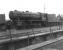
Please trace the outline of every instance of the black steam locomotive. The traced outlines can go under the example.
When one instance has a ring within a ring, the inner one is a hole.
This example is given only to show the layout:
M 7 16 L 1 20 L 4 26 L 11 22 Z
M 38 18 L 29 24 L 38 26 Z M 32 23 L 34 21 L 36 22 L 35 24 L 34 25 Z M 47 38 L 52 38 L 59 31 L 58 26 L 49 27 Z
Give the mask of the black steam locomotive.
M 11 21 L 13 26 L 18 29 L 31 28 L 43 27 L 54 26 L 59 25 L 60 21 L 56 16 L 55 14 L 51 14 L 43 13 L 37 12 L 39 13 L 33 13 L 28 11 L 24 12 L 21 12 L 16 10 L 14 11 L 10 11 L 9 13 L 9 17 Z

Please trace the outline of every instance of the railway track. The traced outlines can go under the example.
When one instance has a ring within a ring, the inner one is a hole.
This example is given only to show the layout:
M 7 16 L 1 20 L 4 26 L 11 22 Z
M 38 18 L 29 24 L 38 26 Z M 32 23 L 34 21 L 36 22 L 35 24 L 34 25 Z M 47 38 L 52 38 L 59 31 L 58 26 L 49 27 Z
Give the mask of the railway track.
M 33 45 L 23 48 L 19 49 L 16 50 L 37 50 L 38 48 L 42 47 L 43 50 L 43 47 L 46 48 L 46 46 L 55 42 L 57 42 L 61 40 L 63 40 L 63 37 L 59 37 L 61 38 L 58 38 L 51 40 L 40 43 Z M 49 45 L 49 47 L 50 47 L 50 46 Z M 54 46 L 53 45 L 53 47 L 54 47 Z M 39 49 L 39 50 L 40 50 L 41 49 Z
M 8 30 L 6 32 L 2 32 L 0 33 L 0 44 L 3 44 L 4 43 L 5 44 L 5 43 L 9 43 L 10 41 L 12 42 L 12 44 L 10 42 L 11 46 L 14 46 L 16 48 L 16 50 L 33 50 L 42 46 L 43 46 L 53 43 L 60 40 L 62 40 L 63 38 L 62 36 L 63 36 L 62 32 L 63 32 L 63 28 L 57 26 L 51 27 L 51 28 L 50 27 L 46 27 L 46 28 L 38 28 L 37 29 L 35 28 L 33 30 L 32 29 L 29 29 L 29 30 L 16 30 L 14 29 L 14 30 Z M 43 41 L 43 39 L 45 35 L 48 35 L 46 36 L 47 40 Z M 51 34 L 57 36 L 57 37 L 54 37 L 54 38 L 52 36 L 50 36 Z M 12 36 L 10 37 L 10 35 Z M 37 39 L 37 37 L 39 38 Z M 20 46 L 21 48 L 19 48 Z M 12 48 L 12 47 L 9 47 Z M 40 39 L 38 40 L 38 39 Z M 21 41 L 19 42 L 19 41 Z M 60 29 L 59 28 L 60 28 Z M 59 32 L 59 33 L 58 32 Z M 60 32 L 61 32 L 61 33 Z M 11 33 L 11 34 L 10 34 Z M 57 35 L 58 34 L 58 35 Z M 51 38 L 52 37 L 52 38 Z M 41 40 L 42 39 L 42 40 Z M 11 40 L 12 40 L 12 41 Z M 32 40 L 32 41 L 31 41 Z M 37 40 L 37 41 L 36 40 Z M 8 44 L 9 45 L 9 44 Z M 22 46 L 22 47 L 21 46 Z M 12 49 L 11 50 L 12 50 Z
M 60 26 L 52 26 L 54 27 L 50 27 L 40 28 L 36 28 L 25 30 L 15 30 L 15 29 L 4 31 L 6 32 L 0 32 L 0 41 L 4 41 L 5 42 L 6 41 L 7 43 L 7 40 L 10 40 L 10 36 L 12 37 L 12 40 L 16 40 L 28 38 L 28 34 L 30 38 L 31 37 L 42 35 L 47 34 L 54 31 L 54 32 L 59 30 L 59 27 Z M 63 28 L 60 29 L 61 31 L 62 29 Z M 50 31 L 50 29 L 51 29 L 51 30 Z M 10 35 L 10 34 L 11 34 L 12 35 Z

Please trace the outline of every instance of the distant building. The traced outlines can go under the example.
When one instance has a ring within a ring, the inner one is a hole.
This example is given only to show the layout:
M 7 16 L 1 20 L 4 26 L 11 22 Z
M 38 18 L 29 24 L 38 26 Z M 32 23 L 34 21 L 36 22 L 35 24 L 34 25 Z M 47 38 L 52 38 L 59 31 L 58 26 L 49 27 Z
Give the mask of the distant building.
M 5 14 L 0 14 L 0 24 L 3 23 L 5 23 Z
M 56 18 L 56 14 L 47 14 L 48 20 L 48 22 L 58 22 L 59 21 L 57 17 Z
M 63 21 L 63 15 L 58 15 L 57 17 L 62 23 Z

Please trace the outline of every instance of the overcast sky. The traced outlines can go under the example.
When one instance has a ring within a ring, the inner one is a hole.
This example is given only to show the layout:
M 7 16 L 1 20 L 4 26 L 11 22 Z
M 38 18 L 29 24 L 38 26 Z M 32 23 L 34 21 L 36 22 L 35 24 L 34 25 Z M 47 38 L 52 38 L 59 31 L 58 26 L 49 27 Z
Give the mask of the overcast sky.
M 45 12 L 48 13 L 61 14 L 63 14 L 63 1 L 61 0 L 0 0 L 0 13 L 5 13 L 6 17 L 6 19 L 9 19 L 8 16 L 10 10 L 16 10 L 14 9 L 21 11 L 26 11 L 26 10 L 34 12 L 44 12 L 44 7 L 45 7 Z M 45 5 L 45 6 L 44 6 L 44 5 Z

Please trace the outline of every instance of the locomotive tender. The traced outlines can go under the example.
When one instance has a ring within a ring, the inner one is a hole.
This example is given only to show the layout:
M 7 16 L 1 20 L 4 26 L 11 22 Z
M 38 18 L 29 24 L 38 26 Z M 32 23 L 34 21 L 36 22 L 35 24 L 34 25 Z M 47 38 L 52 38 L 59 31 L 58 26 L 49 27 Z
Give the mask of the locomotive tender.
M 53 26 L 59 25 L 60 20 L 57 18 L 55 14 L 51 14 L 43 13 L 37 12 L 39 13 L 33 13 L 28 11 L 24 12 L 22 12 L 15 10 L 16 11 L 11 11 L 9 12 L 9 16 L 10 20 L 12 20 L 14 26 L 19 29 L 20 27 L 20 29 L 23 28 L 35 28 L 40 27 Z

